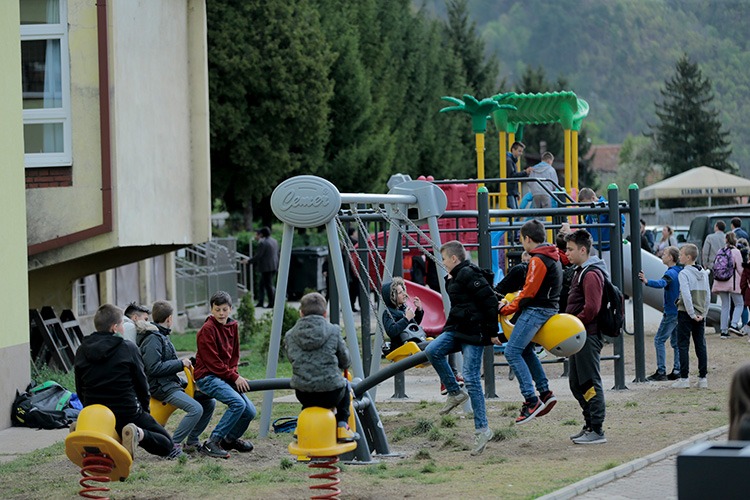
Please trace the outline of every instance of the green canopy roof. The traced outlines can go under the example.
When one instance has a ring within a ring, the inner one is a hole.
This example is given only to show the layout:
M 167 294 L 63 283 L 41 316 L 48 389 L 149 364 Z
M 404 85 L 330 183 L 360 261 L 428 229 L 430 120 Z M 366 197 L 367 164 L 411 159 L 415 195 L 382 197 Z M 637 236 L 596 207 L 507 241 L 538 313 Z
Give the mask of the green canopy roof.
M 508 104 L 516 107 L 516 109 L 497 109 L 491 114 L 497 130 L 511 133 L 517 133 L 519 125 L 561 123 L 564 129 L 579 131 L 583 120 L 588 114 L 589 106 L 587 102 L 578 98 L 574 92 L 570 91 L 527 94 L 508 93 L 492 96 L 499 104 Z

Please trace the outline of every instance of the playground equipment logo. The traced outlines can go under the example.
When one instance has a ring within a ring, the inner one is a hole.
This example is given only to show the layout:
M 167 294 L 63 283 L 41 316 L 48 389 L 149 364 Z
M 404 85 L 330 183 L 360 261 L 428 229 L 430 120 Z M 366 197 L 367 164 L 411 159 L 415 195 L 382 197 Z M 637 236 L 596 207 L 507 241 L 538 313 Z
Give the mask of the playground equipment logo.
M 304 175 L 288 179 L 280 184 L 274 191 L 271 197 L 271 206 L 276 216 L 284 222 L 296 227 L 314 227 L 322 225 L 330 221 L 339 211 L 341 204 L 341 196 L 335 186 L 326 180 L 315 176 Z

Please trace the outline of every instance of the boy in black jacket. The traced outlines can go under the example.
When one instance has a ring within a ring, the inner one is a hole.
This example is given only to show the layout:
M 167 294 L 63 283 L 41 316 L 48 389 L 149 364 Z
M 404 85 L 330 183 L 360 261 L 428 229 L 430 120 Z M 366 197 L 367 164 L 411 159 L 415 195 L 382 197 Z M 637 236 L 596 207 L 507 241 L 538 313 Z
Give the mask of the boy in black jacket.
M 111 304 L 104 304 L 97 311 L 94 318 L 94 324 L 97 331 L 85 338 L 76 353 L 74 366 L 76 387 L 76 391 L 84 407 L 95 404 L 101 404 L 108 407 L 114 413 L 116 420 L 115 430 L 122 435 L 122 444 L 134 458 L 136 446 L 140 446 L 150 453 L 166 457 L 174 448 L 173 442 L 168 432 L 149 415 L 149 388 L 140 354 L 137 345 L 113 334 L 123 332 L 123 311 Z
M 459 241 L 451 241 L 444 244 L 441 248 L 443 263 L 448 273 L 446 277 L 446 289 L 451 301 L 451 308 L 443 332 L 426 347 L 425 352 L 448 392 L 447 401 L 440 413 L 446 414 L 470 398 L 474 414 L 475 440 L 471 455 L 478 455 L 482 453 L 487 443 L 493 435 L 487 420 L 480 372 L 484 348 L 492 343 L 499 344 L 497 313 L 498 301 L 482 270 L 468 261 L 465 249 Z M 467 390 L 462 390 L 445 357 L 450 353 L 461 351 L 464 356 L 463 376 Z

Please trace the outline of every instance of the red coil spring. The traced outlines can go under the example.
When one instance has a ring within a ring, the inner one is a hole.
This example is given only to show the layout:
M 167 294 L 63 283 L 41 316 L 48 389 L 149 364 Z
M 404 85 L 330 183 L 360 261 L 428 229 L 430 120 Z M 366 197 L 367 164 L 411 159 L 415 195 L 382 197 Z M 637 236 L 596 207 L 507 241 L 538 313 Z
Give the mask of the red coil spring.
M 78 496 L 94 499 L 102 499 L 109 500 L 109 496 L 100 496 L 95 492 L 110 492 L 109 488 L 105 486 L 88 484 L 90 482 L 103 483 L 110 482 L 110 478 L 105 475 L 93 475 L 96 474 L 108 474 L 112 472 L 114 466 L 114 462 L 111 458 L 100 455 L 85 457 L 83 460 L 83 467 L 80 473 L 84 477 L 78 481 L 82 488 Z
M 310 468 L 329 469 L 327 471 L 315 474 L 311 474 L 308 478 L 315 479 L 320 479 L 329 480 L 332 482 L 310 486 L 310 490 L 329 490 L 329 492 L 319 495 L 310 497 L 312 500 L 321 499 L 338 500 L 338 495 L 342 493 L 337 486 L 341 480 L 336 476 L 340 471 L 339 467 L 332 465 L 339 461 L 338 456 L 323 459 L 311 457 L 311 461 L 308 466 Z

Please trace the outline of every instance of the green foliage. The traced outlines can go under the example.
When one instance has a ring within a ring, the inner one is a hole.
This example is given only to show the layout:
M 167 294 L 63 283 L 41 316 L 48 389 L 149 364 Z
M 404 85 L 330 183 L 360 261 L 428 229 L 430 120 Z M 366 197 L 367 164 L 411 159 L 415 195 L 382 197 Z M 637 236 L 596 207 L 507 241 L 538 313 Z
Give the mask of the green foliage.
M 654 127 L 654 137 L 658 147 L 658 158 L 664 166 L 666 176 L 671 176 L 693 168 L 705 165 L 720 170 L 732 172 L 736 170 L 727 160 L 731 153 L 728 132 L 722 131 L 722 126 L 711 103 L 714 99 L 711 82 L 708 77 L 704 77 L 697 63 L 692 62 L 686 54 L 677 61 L 675 75 L 666 81 L 661 93 L 662 99 L 654 105 L 659 122 Z
M 240 323 L 239 329 L 240 333 L 240 343 L 248 347 L 262 356 L 267 357 L 270 345 L 270 341 L 273 318 L 273 311 L 268 311 L 259 318 L 255 318 L 255 308 L 251 295 L 247 293 L 241 300 L 237 310 L 237 318 Z M 292 328 L 299 318 L 299 311 L 292 306 L 285 304 L 284 313 L 281 331 L 282 339 L 285 332 Z M 279 354 L 279 359 L 285 359 L 283 348 L 281 348 Z
M 31 375 L 34 382 L 38 384 L 48 380 L 52 380 L 60 384 L 60 385 L 73 392 L 76 390 L 74 372 L 72 371 L 66 373 L 49 367 L 50 366 L 45 365 L 38 367 L 33 363 L 31 363 Z
M 502 441 L 512 439 L 518 436 L 518 432 L 517 427 L 513 426 L 504 427 L 499 429 L 495 429 L 492 441 Z

